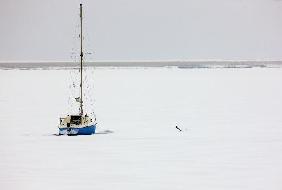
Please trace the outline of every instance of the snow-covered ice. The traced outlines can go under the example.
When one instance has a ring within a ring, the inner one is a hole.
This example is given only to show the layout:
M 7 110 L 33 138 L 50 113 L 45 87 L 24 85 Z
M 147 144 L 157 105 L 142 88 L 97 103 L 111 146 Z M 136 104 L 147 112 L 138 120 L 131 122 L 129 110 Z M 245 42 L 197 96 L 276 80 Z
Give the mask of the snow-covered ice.
M 91 76 L 94 81 L 93 97 L 98 124 L 98 134 L 90 136 L 56 136 L 59 117 L 64 115 L 68 107 L 69 87 L 69 70 L 0 70 L 0 189 L 6 190 L 15 189 L 37 190 L 42 189 L 120 189 L 124 190 L 141 189 L 163 190 L 182 189 L 205 190 L 266 190 L 282 190 L 282 68 L 208 69 L 148 68 L 95 68 Z M 184 132 L 179 132 L 174 126 L 178 125 Z

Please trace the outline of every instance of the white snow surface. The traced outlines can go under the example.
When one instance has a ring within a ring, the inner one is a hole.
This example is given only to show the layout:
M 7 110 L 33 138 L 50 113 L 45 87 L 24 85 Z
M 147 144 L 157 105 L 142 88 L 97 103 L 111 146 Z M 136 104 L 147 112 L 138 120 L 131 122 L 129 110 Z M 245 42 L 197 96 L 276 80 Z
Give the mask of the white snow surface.
M 94 108 L 98 123 L 97 134 L 90 136 L 56 136 L 59 118 L 68 112 L 69 104 L 69 70 L 0 70 L 0 190 L 18 189 L 35 190 L 41 189 L 46 190 L 92 189 L 103 190 L 117 189 L 128 190 L 163 190 L 182 189 L 207 190 L 282 190 L 282 68 L 214 69 L 143 68 L 97 68 L 90 72 L 94 83 L 93 91 L 90 95 L 94 101 Z M 178 125 L 184 132 L 179 132 L 174 126 Z

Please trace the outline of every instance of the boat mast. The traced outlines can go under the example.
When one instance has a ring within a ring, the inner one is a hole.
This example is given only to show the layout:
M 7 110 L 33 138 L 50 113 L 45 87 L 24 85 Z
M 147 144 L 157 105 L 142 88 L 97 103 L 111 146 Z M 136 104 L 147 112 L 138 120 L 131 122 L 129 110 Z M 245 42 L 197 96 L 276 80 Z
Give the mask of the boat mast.
M 83 74 L 82 76 L 83 69 L 82 71 L 83 57 L 83 48 L 82 43 L 83 39 L 82 32 L 82 4 L 80 4 L 80 27 L 81 25 L 80 30 L 81 28 L 80 33 L 80 41 L 81 45 L 80 50 L 80 114 L 82 117 L 83 113 L 83 102 L 82 87 L 82 80 L 83 76 L 82 78 Z

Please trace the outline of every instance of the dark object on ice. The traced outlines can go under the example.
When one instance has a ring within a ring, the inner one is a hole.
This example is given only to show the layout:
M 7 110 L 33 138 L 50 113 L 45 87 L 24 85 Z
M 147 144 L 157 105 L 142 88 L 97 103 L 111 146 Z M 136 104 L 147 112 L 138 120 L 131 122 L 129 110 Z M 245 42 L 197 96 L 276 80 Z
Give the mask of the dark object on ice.
M 176 128 L 177 129 L 180 131 L 182 131 L 177 125 Z

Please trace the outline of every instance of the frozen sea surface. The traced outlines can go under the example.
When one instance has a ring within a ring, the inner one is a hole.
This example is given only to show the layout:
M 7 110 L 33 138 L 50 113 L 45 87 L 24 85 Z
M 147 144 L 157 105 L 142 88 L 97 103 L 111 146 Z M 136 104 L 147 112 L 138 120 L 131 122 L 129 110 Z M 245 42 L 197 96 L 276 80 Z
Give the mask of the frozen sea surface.
M 282 68 L 208 69 L 146 68 L 98 68 L 93 71 L 91 76 L 94 81 L 94 93 L 89 96 L 94 98 L 95 111 L 98 121 L 98 134 L 90 136 L 55 136 L 59 119 L 65 113 L 68 106 L 69 88 L 69 70 L 0 70 L 0 189 L 6 190 L 15 189 L 37 190 L 42 189 L 86 189 L 161 190 L 183 189 L 204 190 L 282 190 Z M 174 129 L 177 124 L 184 132 Z

